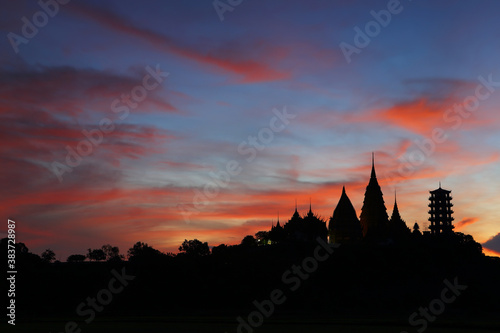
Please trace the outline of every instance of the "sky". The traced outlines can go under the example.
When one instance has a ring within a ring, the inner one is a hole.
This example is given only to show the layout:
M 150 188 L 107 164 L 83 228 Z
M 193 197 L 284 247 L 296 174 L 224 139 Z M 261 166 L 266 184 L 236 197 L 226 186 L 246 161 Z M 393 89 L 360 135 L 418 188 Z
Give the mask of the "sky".
M 124 252 L 140 240 L 162 251 L 175 252 L 184 239 L 198 239 L 211 245 L 239 243 L 244 236 L 269 229 L 272 223 L 289 220 L 296 206 L 302 215 L 310 208 L 326 220 L 331 216 L 344 186 L 359 216 L 370 173 L 372 152 L 389 215 L 393 208 L 395 191 L 400 212 L 410 228 L 417 221 L 423 231 L 427 228 L 429 192 L 441 186 L 452 191 L 455 231 L 471 234 L 491 255 L 500 254 L 500 167 L 500 61 L 500 2 L 486 0 L 471 2 L 410 0 L 370 1 L 216 0 L 184 1 L 2 1 L 0 62 L 1 214 L 5 224 L 0 237 L 6 237 L 7 219 L 16 221 L 16 239 L 38 254 L 50 247 L 61 262 L 71 254 L 83 254 L 108 242 Z

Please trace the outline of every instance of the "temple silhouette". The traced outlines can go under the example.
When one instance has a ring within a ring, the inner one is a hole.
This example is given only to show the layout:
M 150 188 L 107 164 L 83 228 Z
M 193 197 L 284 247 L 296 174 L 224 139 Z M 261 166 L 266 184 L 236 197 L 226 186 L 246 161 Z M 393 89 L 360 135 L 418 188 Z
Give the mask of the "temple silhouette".
M 454 211 L 450 209 L 453 205 L 451 202 L 452 197 L 450 195 L 451 191 L 443 189 L 442 190 L 441 183 L 439 188 L 433 191 L 430 191 L 431 195 L 429 198 L 430 202 L 429 206 L 430 208 L 429 212 L 430 216 L 429 220 L 431 224 L 429 228 L 432 235 L 433 234 L 448 234 L 454 232 L 451 230 L 455 227 L 451 224 L 454 219 L 451 215 Z
M 370 178 L 365 192 L 364 199 L 359 218 L 353 205 L 347 194 L 344 186 L 338 203 L 328 223 L 312 212 L 311 202 L 308 211 L 305 216 L 300 216 L 295 203 L 295 210 L 292 216 L 284 225 L 280 225 L 279 216 L 276 225 L 272 224 L 267 243 L 278 243 L 284 241 L 313 241 L 319 237 L 330 243 L 352 244 L 361 242 L 382 243 L 406 241 L 409 237 L 422 235 L 418 223 L 413 224 L 413 233 L 401 216 L 397 203 L 396 192 L 394 196 L 394 204 L 391 217 L 389 217 L 381 188 L 378 182 L 375 169 L 374 155 L 372 152 L 372 165 Z M 452 224 L 453 219 L 452 214 L 451 191 L 443 189 L 439 183 L 439 188 L 430 192 L 429 217 L 430 224 L 429 231 L 424 231 L 425 234 L 438 235 L 452 234 L 454 226 Z

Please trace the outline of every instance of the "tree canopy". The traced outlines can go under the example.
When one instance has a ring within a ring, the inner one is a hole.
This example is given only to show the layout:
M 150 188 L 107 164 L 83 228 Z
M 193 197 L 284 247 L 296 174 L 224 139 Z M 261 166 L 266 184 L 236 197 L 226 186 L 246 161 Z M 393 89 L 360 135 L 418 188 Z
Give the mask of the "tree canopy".
M 51 262 L 55 261 L 55 252 L 50 249 L 46 249 L 41 255 L 42 260 L 46 261 L 47 262 Z
M 202 242 L 196 239 L 192 240 L 189 240 L 189 241 L 185 239 L 181 246 L 179 247 L 179 251 L 188 255 L 201 256 L 209 255 L 210 254 L 210 250 L 207 242 Z

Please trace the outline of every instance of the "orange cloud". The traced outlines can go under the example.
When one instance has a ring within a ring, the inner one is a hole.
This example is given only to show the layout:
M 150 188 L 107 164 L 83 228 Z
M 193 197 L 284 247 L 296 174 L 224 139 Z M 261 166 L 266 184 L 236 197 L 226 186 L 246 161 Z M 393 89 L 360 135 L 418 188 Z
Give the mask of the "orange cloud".
M 445 110 L 442 103 L 432 102 L 424 98 L 423 98 L 409 102 L 399 103 L 388 109 L 376 112 L 373 116 L 375 118 L 381 118 L 393 124 L 410 130 L 416 133 L 428 135 L 427 134 L 431 133 L 432 129 L 443 122 L 443 114 Z
M 455 226 L 456 230 L 462 229 L 467 226 L 474 223 L 478 222 L 480 220 L 476 217 L 467 217 L 465 218 L 464 218 L 460 221 L 456 223 L 455 222 Z
M 491 256 L 500 257 L 500 252 L 495 251 L 487 248 L 483 246 L 483 253 L 488 256 Z

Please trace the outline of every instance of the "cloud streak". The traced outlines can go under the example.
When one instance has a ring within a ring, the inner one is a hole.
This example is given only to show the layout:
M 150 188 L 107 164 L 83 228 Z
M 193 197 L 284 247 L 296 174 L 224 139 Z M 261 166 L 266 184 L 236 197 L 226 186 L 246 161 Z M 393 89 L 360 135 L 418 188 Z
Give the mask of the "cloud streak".
M 84 17 L 93 20 L 103 26 L 124 35 L 132 36 L 147 43 L 152 47 L 160 51 L 170 53 L 184 59 L 188 59 L 204 66 L 210 66 L 228 73 L 236 74 L 240 83 L 251 83 L 290 79 L 290 73 L 276 69 L 269 65 L 257 59 L 248 58 L 241 53 L 236 52 L 237 45 L 232 44 L 218 50 L 212 50 L 203 52 L 194 48 L 181 43 L 173 38 L 154 31 L 136 26 L 130 22 L 106 10 L 79 4 L 73 4 L 71 10 L 76 14 Z M 287 55 L 281 50 L 268 48 L 264 50 L 269 55 L 269 53 L 278 52 L 273 54 L 279 58 L 283 58 Z
M 466 217 L 459 221 L 460 222 L 455 223 L 455 228 L 456 230 L 460 230 L 470 225 L 479 221 L 480 220 L 476 217 Z

